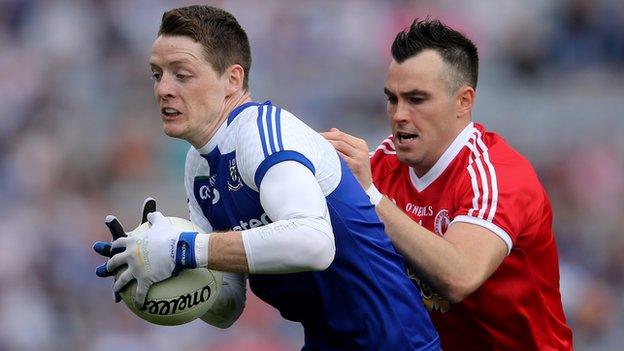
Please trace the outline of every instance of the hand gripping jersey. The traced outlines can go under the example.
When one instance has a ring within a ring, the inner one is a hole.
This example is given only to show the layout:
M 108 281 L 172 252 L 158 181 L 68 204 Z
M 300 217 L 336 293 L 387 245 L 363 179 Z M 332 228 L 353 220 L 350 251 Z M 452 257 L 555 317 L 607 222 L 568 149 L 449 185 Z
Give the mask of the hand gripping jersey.
M 443 236 L 447 228 L 455 222 L 468 222 L 487 228 L 504 241 L 509 251 L 501 265 L 482 286 L 460 303 L 451 304 L 409 272 L 410 276 L 421 289 L 421 294 L 439 333 L 444 350 L 569 350 L 573 347 L 571 330 L 566 324 L 559 291 L 558 255 L 552 230 L 552 213 L 548 198 L 531 165 L 499 136 L 484 129 L 482 125 L 470 123 L 458 136 L 428 173 L 419 178 L 412 169 L 397 159 L 392 137 L 383 141 L 371 158 L 374 185 L 403 211 L 414 220 L 437 235 Z
M 199 150 L 191 147 L 187 156 L 185 176 L 191 219 L 206 230 L 213 231 L 243 230 L 272 223 L 261 206 L 258 192 L 264 176 L 271 167 L 281 162 L 291 160 L 305 165 L 315 176 L 325 196 L 335 239 L 336 252 L 333 262 L 326 270 L 283 274 L 249 274 L 251 290 L 263 300 L 278 309 L 284 318 L 302 323 L 305 335 L 305 350 L 439 350 L 438 337 L 420 300 L 418 292 L 405 274 L 401 256 L 396 253 L 364 191 L 330 144 L 290 113 L 268 102 L 263 104 L 247 103 L 235 109 L 207 146 Z M 284 198 L 298 194 L 283 194 Z

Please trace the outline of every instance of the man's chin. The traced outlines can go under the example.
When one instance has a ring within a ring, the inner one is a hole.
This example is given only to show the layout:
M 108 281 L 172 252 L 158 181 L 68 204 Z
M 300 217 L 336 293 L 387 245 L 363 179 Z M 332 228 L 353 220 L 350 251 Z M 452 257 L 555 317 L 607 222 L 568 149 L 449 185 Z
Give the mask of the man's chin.
M 397 151 L 396 155 L 398 160 L 402 163 L 404 163 L 410 166 L 415 165 L 413 164 L 418 164 L 420 160 L 414 155 L 411 154 L 406 152 L 402 152 L 398 150 Z
M 178 126 L 168 124 L 164 124 L 163 128 L 164 134 L 170 137 L 183 139 L 184 131 Z

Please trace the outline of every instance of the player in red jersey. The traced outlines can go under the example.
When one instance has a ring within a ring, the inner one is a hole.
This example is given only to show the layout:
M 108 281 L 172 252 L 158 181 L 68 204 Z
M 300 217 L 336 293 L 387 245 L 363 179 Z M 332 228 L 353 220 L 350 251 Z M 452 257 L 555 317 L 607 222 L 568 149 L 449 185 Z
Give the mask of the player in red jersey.
M 566 324 L 559 289 L 558 255 L 552 228 L 552 211 L 547 195 L 530 163 L 496 134 L 471 121 L 478 71 L 478 55 L 475 45 L 460 33 L 435 20 L 415 21 L 410 28 L 398 34 L 392 46 L 392 58 L 384 91 L 393 134 L 377 148 L 369 160 L 368 147 L 363 140 L 334 129 L 324 134 L 343 156 L 369 194 L 394 244 L 406 259 L 410 276 L 421 289 L 421 294 L 441 337 L 443 350 L 572 350 L 572 332 Z

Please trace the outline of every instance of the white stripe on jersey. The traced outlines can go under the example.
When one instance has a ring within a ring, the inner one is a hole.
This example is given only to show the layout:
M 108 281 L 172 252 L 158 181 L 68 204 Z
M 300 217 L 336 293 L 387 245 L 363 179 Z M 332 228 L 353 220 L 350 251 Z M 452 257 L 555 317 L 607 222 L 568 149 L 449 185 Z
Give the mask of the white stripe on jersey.
M 396 154 L 395 147 L 390 135 L 388 138 L 384 139 L 380 145 L 374 150 L 376 151 L 381 149 L 384 154 Z
M 270 105 L 262 105 L 261 108 L 261 114 L 262 112 L 261 120 L 263 132 L 262 136 L 264 140 L 262 140 L 263 145 L 266 147 L 266 156 L 270 155 L 272 152 L 269 141 L 270 140 L 270 136 L 269 131 L 267 120 L 267 113 L 270 111 L 271 107 Z
M 277 117 L 276 119 L 278 108 L 274 106 L 271 110 L 271 112 L 270 116 L 267 116 L 267 123 L 269 118 L 270 118 L 271 124 L 271 129 L 272 143 L 274 147 L 276 152 L 280 151 L 279 144 L 278 135 L 277 131 L 279 126 L 277 124 Z
M 477 141 L 479 145 L 483 151 L 483 155 L 488 169 L 491 180 L 492 190 L 492 201 L 488 217 L 487 218 L 488 221 L 492 221 L 496 211 L 497 207 L 498 193 L 496 172 L 491 162 L 490 162 L 488 149 L 484 142 L 483 142 L 481 133 L 478 129 L 476 132 L 478 137 Z
M 472 201 L 472 205 L 473 207 L 469 210 L 468 214 L 469 216 L 473 216 L 474 209 L 475 210 L 478 206 L 478 199 L 480 195 L 479 189 L 477 183 L 475 172 L 472 166 L 472 159 L 470 159 L 468 168 L 467 169 L 470 175 L 471 181 L 472 186 L 474 195 Z
M 466 145 L 471 151 L 469 162 L 467 169 L 470 175 L 474 196 L 472 202 L 473 206 L 468 212 L 468 216 L 474 216 L 474 212 L 478 210 L 477 218 L 485 219 L 491 222 L 496 212 L 498 196 L 498 191 L 496 173 L 494 168 L 489 158 L 488 149 L 482 139 L 481 133 L 475 129 Z M 479 177 L 481 180 L 482 193 L 479 191 L 478 182 Z M 492 203 L 488 206 L 490 198 L 491 191 Z M 481 197 L 481 206 L 479 209 L 479 197 Z M 477 169 L 480 172 L 478 177 L 476 173 Z M 487 167 L 487 172 L 484 166 L 484 162 Z M 487 210 L 487 218 L 484 218 Z

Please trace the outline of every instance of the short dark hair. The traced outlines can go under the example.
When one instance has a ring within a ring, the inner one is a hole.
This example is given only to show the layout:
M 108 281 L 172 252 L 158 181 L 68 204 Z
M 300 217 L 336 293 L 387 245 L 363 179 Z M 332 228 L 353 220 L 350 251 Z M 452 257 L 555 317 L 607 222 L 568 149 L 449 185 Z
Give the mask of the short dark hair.
M 392 56 L 396 62 L 401 63 L 427 49 L 432 49 L 439 53 L 443 60 L 451 70 L 449 79 L 450 91 L 454 92 L 464 84 L 476 89 L 478 77 L 478 51 L 474 43 L 463 34 L 449 27 L 438 20 L 427 18 L 423 20 L 416 18 L 410 27 L 397 34 L 391 48 Z
M 159 30 L 157 35 L 176 35 L 189 37 L 203 46 L 205 58 L 219 74 L 223 74 L 228 67 L 234 64 L 240 64 L 244 71 L 243 89 L 248 90 L 248 81 L 251 64 L 251 52 L 247 35 L 234 16 L 226 11 L 212 6 L 195 5 L 173 9 L 164 13 Z

